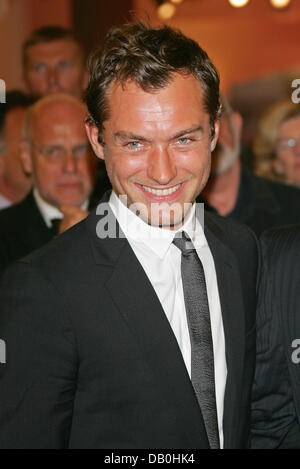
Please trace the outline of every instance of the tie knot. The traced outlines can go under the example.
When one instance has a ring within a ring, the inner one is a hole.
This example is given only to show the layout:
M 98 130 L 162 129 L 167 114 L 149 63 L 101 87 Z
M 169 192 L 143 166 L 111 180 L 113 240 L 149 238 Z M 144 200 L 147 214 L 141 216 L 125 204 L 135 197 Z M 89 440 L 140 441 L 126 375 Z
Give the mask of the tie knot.
M 183 253 L 181 254 L 186 254 L 195 249 L 193 244 L 191 240 L 187 234 L 183 231 L 184 232 L 178 232 L 175 236 L 173 240 L 173 244 Z

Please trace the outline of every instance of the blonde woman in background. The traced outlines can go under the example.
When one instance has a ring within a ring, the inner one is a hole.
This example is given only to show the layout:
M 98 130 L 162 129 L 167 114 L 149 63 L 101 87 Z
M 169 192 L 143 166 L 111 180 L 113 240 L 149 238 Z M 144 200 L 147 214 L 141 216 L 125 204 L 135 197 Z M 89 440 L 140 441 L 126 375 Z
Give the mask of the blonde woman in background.
M 300 187 L 300 104 L 296 104 L 288 100 L 276 104 L 269 108 L 263 116 L 260 122 L 256 139 L 255 139 L 253 148 L 255 157 L 255 173 L 259 176 L 275 180 L 298 187 Z

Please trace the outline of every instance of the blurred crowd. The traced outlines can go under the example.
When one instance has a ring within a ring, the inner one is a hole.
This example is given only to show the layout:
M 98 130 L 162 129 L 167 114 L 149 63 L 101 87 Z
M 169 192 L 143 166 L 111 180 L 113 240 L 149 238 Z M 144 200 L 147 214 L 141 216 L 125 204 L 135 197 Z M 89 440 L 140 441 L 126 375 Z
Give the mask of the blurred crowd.
M 49 26 L 35 31 L 24 41 L 22 53 L 23 75 L 27 91 L 11 90 L 6 93 L 6 103 L 0 105 L 0 272 L 4 270 L 10 263 L 38 248 L 86 217 L 89 211 L 100 199 L 103 193 L 110 187 L 104 166 L 96 157 L 90 147 L 84 126 L 87 113 L 86 107 L 82 99 L 88 81 L 88 77 L 83 49 L 71 31 L 57 26 Z
M 7 91 L 6 104 L 0 105 L 0 249 L 3 253 L 0 263 L 1 270 L 17 258 L 24 256 L 86 217 L 90 208 L 94 206 L 110 185 L 103 162 L 98 160 L 90 148 L 84 126 L 87 111 L 82 99 L 88 80 L 85 57 L 82 46 L 71 31 L 58 26 L 47 26 L 33 32 L 24 42 L 22 52 L 23 76 L 27 92 L 13 90 Z M 232 109 L 226 97 L 222 96 L 221 132 L 217 146 L 212 157 L 211 177 L 199 200 L 205 202 L 208 209 L 218 212 L 221 216 L 234 218 L 248 225 L 259 235 L 267 228 L 300 222 L 300 137 L 300 104 L 295 104 L 291 101 L 277 103 L 267 110 L 258 123 L 258 132 L 253 144 L 253 171 L 243 166 L 241 152 L 242 116 Z M 22 234 L 19 228 L 22 219 Z

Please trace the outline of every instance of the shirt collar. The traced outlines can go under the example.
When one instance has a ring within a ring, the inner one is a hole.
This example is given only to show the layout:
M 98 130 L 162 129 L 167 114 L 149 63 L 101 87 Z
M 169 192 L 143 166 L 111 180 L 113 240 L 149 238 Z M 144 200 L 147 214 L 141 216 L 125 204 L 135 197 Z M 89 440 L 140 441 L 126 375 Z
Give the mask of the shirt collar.
M 53 218 L 54 219 L 63 219 L 64 216 L 62 212 L 55 206 L 50 204 L 43 199 L 38 190 L 36 186 L 33 191 L 33 195 L 37 205 L 45 222 L 49 229 L 51 227 Z M 80 209 L 87 210 L 88 206 L 88 200 L 87 200 L 81 205 Z
M 127 238 L 135 243 L 142 244 L 149 250 L 156 254 L 159 258 L 163 259 L 173 241 L 175 234 L 182 231 L 185 231 L 194 244 L 199 247 L 207 244 L 203 229 L 200 222 L 195 216 L 196 210 L 196 204 L 193 205 L 189 214 L 183 226 L 176 230 L 169 230 L 149 225 L 136 215 L 129 209 L 126 206 L 112 190 L 109 202 L 111 208 L 123 232 Z

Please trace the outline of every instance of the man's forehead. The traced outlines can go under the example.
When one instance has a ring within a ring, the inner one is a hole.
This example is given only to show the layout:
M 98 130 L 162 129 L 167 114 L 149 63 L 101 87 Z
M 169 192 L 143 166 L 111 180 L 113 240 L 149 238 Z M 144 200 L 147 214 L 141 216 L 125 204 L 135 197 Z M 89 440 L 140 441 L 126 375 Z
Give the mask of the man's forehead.
M 122 83 L 116 80 L 111 83 L 107 93 L 108 103 L 117 107 L 124 101 L 131 101 L 132 105 L 136 105 L 141 106 L 160 101 L 162 103 L 167 106 L 169 104 L 176 104 L 189 99 L 194 101 L 203 106 L 203 91 L 201 83 L 192 75 L 183 75 L 176 73 L 164 86 L 154 89 L 150 87 L 145 89 L 139 84 L 132 80 L 127 80 L 126 82 Z
M 79 132 L 85 134 L 84 122 L 86 115 L 86 107 L 82 102 L 73 100 L 72 97 L 64 99 L 57 99 L 45 98 L 45 101 L 39 101 L 32 109 L 30 118 L 32 130 L 33 132 L 37 131 L 42 132 L 51 129 L 58 129 L 63 126 L 66 128 L 77 128 Z
M 128 82 L 124 85 L 116 82 L 110 90 L 110 98 L 108 101 L 109 112 L 107 121 L 103 123 L 106 130 L 114 132 L 115 137 L 121 135 L 134 135 L 149 139 L 154 138 L 172 139 L 177 135 L 199 131 L 206 131 L 209 127 L 209 114 L 206 110 L 203 104 L 203 95 L 202 88 L 198 81 L 192 76 L 189 78 L 178 75 L 178 78 L 167 85 L 157 90 L 144 91 L 138 84 L 132 82 Z
M 75 56 L 80 55 L 80 51 L 79 47 L 76 42 L 71 39 L 62 39 L 49 42 L 41 43 L 32 45 L 27 48 L 26 55 L 27 59 L 32 60 L 41 59 L 45 60 L 56 57 L 61 58 Z

